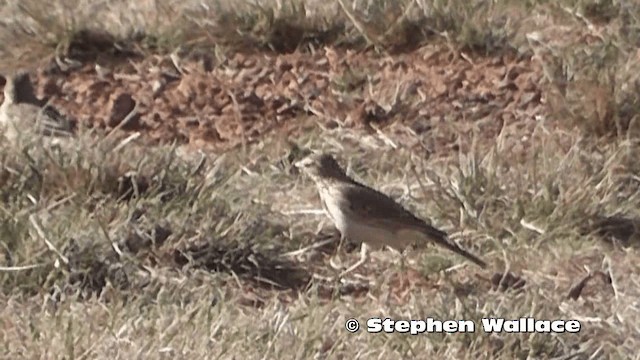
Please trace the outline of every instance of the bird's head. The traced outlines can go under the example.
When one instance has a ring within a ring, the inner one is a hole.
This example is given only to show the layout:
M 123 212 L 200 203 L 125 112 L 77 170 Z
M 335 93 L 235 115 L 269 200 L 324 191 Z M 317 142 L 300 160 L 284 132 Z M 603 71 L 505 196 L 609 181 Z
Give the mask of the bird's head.
M 326 153 L 314 153 L 295 163 L 295 166 L 316 181 L 324 179 L 344 179 L 347 177 L 344 171 L 333 157 Z

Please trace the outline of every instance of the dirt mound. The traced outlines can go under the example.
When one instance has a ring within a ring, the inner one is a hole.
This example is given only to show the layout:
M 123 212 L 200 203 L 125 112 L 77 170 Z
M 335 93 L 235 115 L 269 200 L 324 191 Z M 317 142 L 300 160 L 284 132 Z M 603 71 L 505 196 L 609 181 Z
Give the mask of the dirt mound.
M 40 97 L 48 98 L 66 113 L 92 127 L 119 128 L 125 131 L 140 131 L 151 141 L 180 143 L 220 150 L 255 141 L 274 129 L 294 130 L 302 117 L 309 116 L 325 127 L 346 126 L 382 127 L 392 123 L 403 123 L 420 135 L 436 129 L 426 146 L 436 151 L 443 145 L 454 147 L 457 134 L 479 127 L 485 136 L 496 136 L 503 124 L 530 119 L 544 112 L 538 85 L 542 72 L 529 58 L 510 55 L 486 58 L 470 56 L 438 47 L 427 47 L 413 53 L 387 56 L 328 48 L 314 53 L 295 52 L 291 54 L 237 53 L 226 58 L 201 56 L 182 59 L 169 56 L 161 56 L 105 66 L 87 64 L 69 74 L 40 70 L 34 80 Z

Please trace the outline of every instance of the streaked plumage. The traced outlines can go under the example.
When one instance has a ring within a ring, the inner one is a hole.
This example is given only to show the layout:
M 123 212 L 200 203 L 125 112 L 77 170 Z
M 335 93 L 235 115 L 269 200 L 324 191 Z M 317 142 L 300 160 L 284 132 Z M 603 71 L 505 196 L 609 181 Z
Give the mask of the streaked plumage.
M 314 154 L 298 162 L 297 166 L 307 173 L 316 183 L 325 211 L 343 236 L 355 242 L 361 242 L 374 249 L 378 249 L 384 246 L 388 246 L 401 251 L 410 245 L 427 241 L 431 241 L 458 254 L 463 256 L 483 268 L 487 267 L 486 263 L 474 255 L 459 247 L 449 240 L 446 233 L 428 224 L 414 215 L 388 196 L 350 178 L 339 165 L 333 157 L 327 154 Z

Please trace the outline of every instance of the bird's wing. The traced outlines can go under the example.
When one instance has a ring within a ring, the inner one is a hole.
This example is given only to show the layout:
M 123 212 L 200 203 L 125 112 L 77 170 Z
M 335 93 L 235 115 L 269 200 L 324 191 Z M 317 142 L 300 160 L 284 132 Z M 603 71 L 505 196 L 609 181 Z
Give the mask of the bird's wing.
M 397 234 L 405 234 L 410 237 L 412 230 L 419 231 L 432 241 L 437 244 L 456 253 L 465 257 L 483 268 L 487 266 L 483 260 L 461 248 L 455 243 L 450 241 L 446 233 L 428 224 L 415 216 L 399 204 L 389 197 L 375 190 L 357 183 L 342 186 L 341 199 L 343 208 L 349 209 L 353 217 L 361 217 L 363 222 L 375 220 L 372 224 L 375 228 L 375 223 L 388 228 L 395 228 Z
M 423 220 L 418 218 L 393 199 L 384 194 L 357 182 L 356 184 L 343 185 L 342 194 L 342 199 L 346 208 L 350 209 L 354 216 L 365 216 L 383 224 L 396 225 L 416 229 L 437 240 L 448 238 L 446 233 L 428 224 Z

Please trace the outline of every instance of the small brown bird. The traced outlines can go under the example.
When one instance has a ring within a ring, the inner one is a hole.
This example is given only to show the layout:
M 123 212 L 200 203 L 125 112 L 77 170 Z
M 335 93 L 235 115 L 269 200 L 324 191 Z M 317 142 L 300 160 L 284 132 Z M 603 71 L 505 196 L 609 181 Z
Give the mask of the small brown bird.
M 62 137 L 71 135 L 74 127 L 72 123 L 54 108 L 36 97 L 28 72 L 20 70 L 13 74 L 6 77 L 6 82 L 4 88 L 4 100 L 0 108 L 0 124 L 6 138 L 10 141 L 15 142 L 18 138 L 27 134 L 43 135 L 49 137 Z
M 350 178 L 331 155 L 325 154 L 313 154 L 296 163 L 297 167 L 310 176 L 316 184 L 326 213 L 340 232 L 342 237 L 362 244 L 360 260 L 341 274 L 343 275 L 352 271 L 364 263 L 367 257 L 367 247 L 374 249 L 379 249 L 385 246 L 401 251 L 410 245 L 427 241 L 431 241 L 458 254 L 463 256 L 483 268 L 487 267 L 486 263 L 474 255 L 459 247 L 449 240 L 446 233 L 433 227 L 415 216 L 388 196 Z

